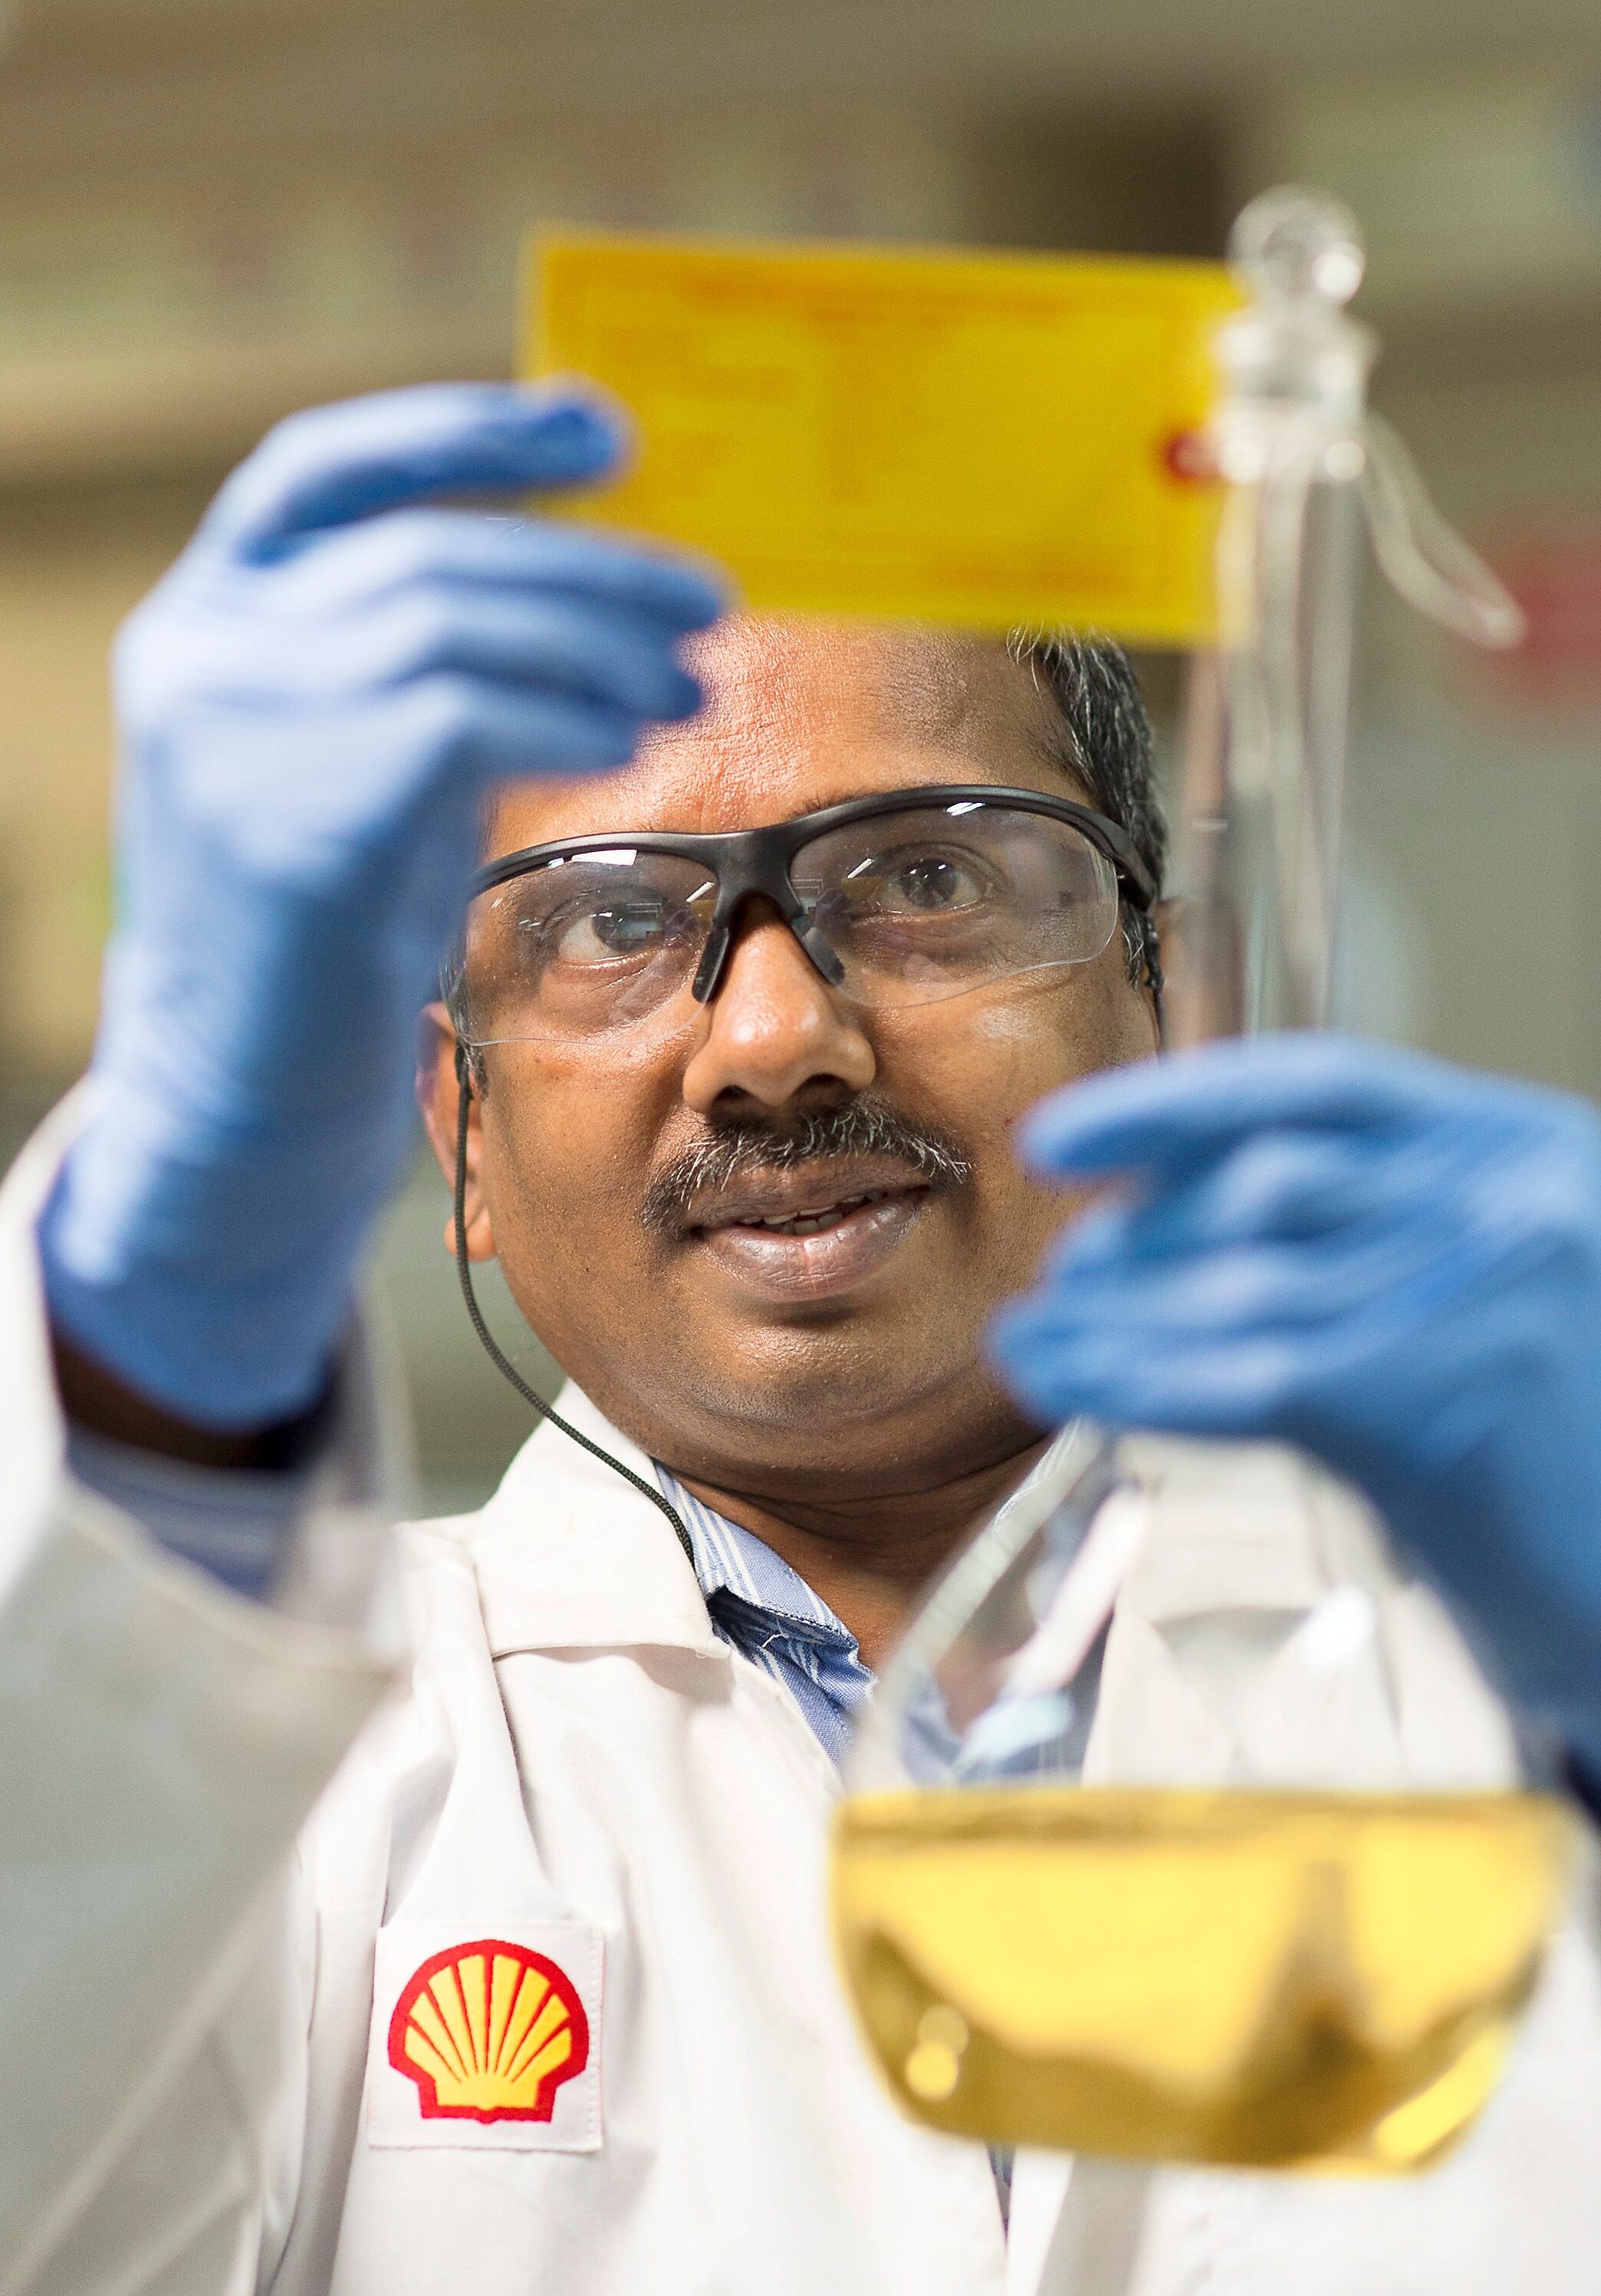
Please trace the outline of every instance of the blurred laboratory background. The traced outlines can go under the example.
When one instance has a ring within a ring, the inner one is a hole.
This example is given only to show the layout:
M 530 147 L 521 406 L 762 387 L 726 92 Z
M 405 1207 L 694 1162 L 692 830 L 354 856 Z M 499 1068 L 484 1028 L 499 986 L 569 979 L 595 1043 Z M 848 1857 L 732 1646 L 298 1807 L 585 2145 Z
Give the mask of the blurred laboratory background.
M 107 650 L 119 620 L 176 554 L 219 478 L 275 417 L 308 402 L 413 380 L 510 372 L 518 239 L 539 220 L 1212 255 L 1243 199 L 1272 182 L 1299 178 L 1343 195 L 1366 227 L 1370 274 L 1357 307 L 1384 337 L 1375 399 L 1409 439 L 1441 504 L 1506 574 L 1530 612 L 1531 640 L 1514 659 L 1480 659 L 1371 594 L 1355 742 L 1341 999 L 1352 1025 L 1601 1095 L 1601 13 L 1590 0 L 0 0 L 0 1105 L 8 1150 L 86 1061 L 109 907 Z M 447 1193 L 423 1160 L 386 1233 L 382 1266 L 413 1378 L 428 1504 L 475 1504 L 527 1429 L 528 1414 L 475 1350 L 441 1241 Z M 1151 681 L 1165 724 L 1177 682 L 1161 663 Z

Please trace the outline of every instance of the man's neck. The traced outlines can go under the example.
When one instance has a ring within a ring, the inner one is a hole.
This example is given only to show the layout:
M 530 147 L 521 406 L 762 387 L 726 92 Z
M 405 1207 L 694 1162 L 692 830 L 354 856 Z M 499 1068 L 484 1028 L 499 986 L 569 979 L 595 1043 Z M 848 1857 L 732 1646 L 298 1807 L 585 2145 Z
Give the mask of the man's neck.
M 678 1478 L 701 1502 L 760 1538 L 825 1601 L 857 1638 L 864 1661 L 876 1669 L 903 1627 L 917 1596 L 978 1522 L 1014 1490 L 1046 1449 L 1045 1438 L 1018 1453 L 933 1489 L 831 1505 L 758 1498 L 686 1474 Z

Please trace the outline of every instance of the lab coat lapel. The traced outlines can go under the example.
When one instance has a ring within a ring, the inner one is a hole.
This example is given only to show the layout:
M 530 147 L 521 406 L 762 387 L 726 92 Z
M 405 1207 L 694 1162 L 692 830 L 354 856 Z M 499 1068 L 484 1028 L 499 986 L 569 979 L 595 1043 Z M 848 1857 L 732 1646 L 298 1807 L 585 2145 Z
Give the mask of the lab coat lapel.
M 613 1471 L 546 1423 L 523 1446 L 480 1518 L 472 1543 L 485 1626 L 496 1660 L 521 1651 L 661 1646 L 684 1649 L 726 1665 L 728 1652 L 713 1631 L 694 1570 L 662 1513 Z M 643 1479 L 653 1482 L 655 1471 L 646 1455 L 612 1427 L 579 1390 L 569 1384 L 559 1399 L 562 1415 Z

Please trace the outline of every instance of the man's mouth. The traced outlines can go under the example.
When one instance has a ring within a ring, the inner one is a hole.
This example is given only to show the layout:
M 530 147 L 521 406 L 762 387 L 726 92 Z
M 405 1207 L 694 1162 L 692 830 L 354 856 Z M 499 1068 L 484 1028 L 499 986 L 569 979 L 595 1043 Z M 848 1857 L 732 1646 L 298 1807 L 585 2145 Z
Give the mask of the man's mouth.
M 883 1100 L 860 1095 L 841 1105 L 801 1112 L 783 1130 L 748 1121 L 714 1125 L 675 1155 L 651 1180 L 640 1207 L 644 1227 L 668 1250 L 687 1251 L 743 1294 L 772 1305 L 799 1307 L 855 1292 L 883 1268 L 938 1198 L 966 1187 L 973 1168 L 955 1140 L 908 1119 Z
M 747 1173 L 693 1207 L 682 1232 L 686 1242 L 702 1246 L 741 1288 L 776 1300 L 803 1301 L 833 1296 L 856 1288 L 883 1266 L 915 1225 L 932 1193 L 928 1182 L 900 1166 L 888 1171 L 858 1168 L 849 1170 L 796 1170 Z
M 772 1218 L 752 1218 L 741 1224 L 773 1233 L 794 1236 L 822 1233 L 838 1225 L 851 1213 L 866 1206 L 886 1201 L 892 1192 L 874 1189 L 858 1196 L 843 1198 L 815 1212 L 792 1214 Z
M 804 1166 L 793 1170 L 747 1174 L 709 1194 L 691 1209 L 684 1226 L 689 1234 L 702 1235 L 735 1226 L 796 1235 L 823 1232 L 865 1207 L 896 1198 L 927 1193 L 927 1182 L 904 1169 L 873 1172 L 807 1169 Z

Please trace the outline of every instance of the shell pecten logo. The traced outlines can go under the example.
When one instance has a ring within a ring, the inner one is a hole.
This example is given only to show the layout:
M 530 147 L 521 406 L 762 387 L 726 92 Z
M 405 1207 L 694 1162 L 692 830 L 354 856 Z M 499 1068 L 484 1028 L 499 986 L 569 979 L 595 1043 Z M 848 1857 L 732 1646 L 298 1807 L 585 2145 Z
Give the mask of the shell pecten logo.
M 389 2029 L 389 2062 L 417 2087 L 423 2119 L 467 2119 L 480 2123 L 551 2120 L 558 2088 L 585 2070 L 590 2049 L 588 2021 L 575 1985 L 555 1963 L 527 1948 L 491 1938 L 465 1943 L 431 1956 L 414 1973 L 398 1997 Z

